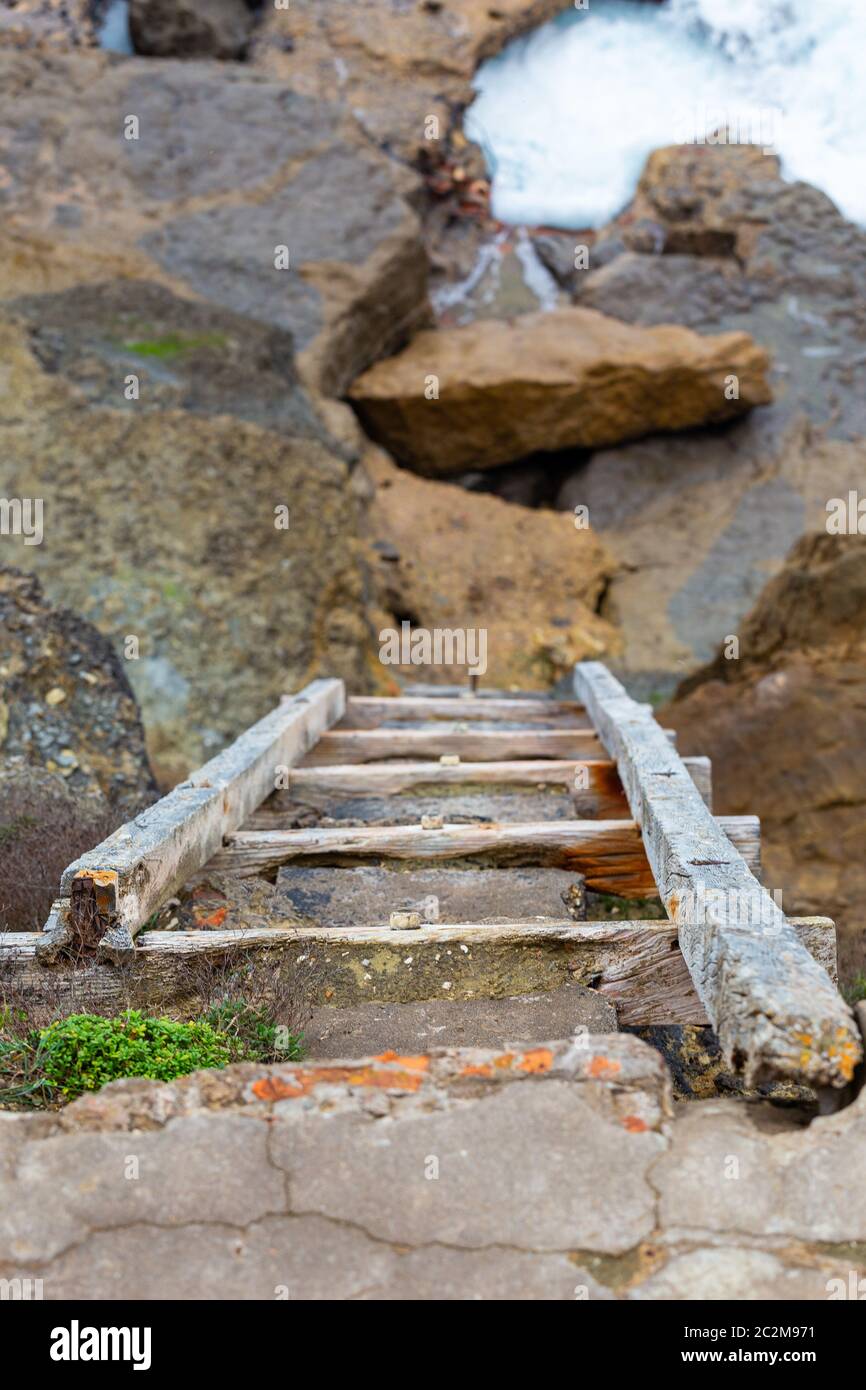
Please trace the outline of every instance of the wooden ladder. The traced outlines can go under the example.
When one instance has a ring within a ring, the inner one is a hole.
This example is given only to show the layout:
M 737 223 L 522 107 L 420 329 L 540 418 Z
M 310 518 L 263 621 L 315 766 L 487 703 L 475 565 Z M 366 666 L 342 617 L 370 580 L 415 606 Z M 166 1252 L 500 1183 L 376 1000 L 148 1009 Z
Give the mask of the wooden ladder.
M 863 1053 L 856 1021 L 835 987 L 835 931 L 828 918 L 788 919 L 760 883 L 760 829 L 756 817 L 713 817 L 710 760 L 678 757 L 673 735 L 659 727 L 650 708 L 633 701 L 602 664 L 587 661 L 574 669 L 574 700 L 418 686 L 395 698 L 346 697 L 341 681 L 317 680 L 281 705 L 149 810 L 68 867 L 45 931 L 0 935 L 0 961 L 38 985 L 40 969 L 58 970 L 70 952 L 93 957 L 88 977 L 95 998 L 111 999 L 119 963 L 138 969 L 164 1000 L 170 996 L 174 962 L 214 950 L 283 950 L 293 960 L 327 951 L 330 1000 L 336 1004 L 442 997 L 468 999 L 553 988 L 565 978 L 590 984 L 615 1005 L 621 1025 L 711 1022 L 726 1057 L 750 1085 L 784 1079 L 838 1092 L 850 1082 Z M 276 878 L 278 899 L 290 924 L 263 928 L 138 932 L 166 900 L 202 869 L 232 876 Z M 581 921 L 580 881 L 592 893 L 660 899 L 668 920 Z M 299 805 L 315 824 L 297 827 Z

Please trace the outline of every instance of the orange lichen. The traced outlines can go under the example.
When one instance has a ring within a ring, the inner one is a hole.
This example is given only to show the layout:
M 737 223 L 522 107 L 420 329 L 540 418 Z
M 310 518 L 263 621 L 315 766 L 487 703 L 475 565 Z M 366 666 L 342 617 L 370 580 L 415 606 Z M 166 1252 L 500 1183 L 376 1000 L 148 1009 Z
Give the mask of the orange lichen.
M 89 878 L 96 884 L 105 886 L 117 883 L 117 871 L 111 870 L 85 870 L 76 876 L 82 878 Z
M 198 927 L 218 927 L 222 925 L 228 913 L 228 907 L 224 906 L 216 909 L 212 912 L 208 912 L 206 908 L 200 906 L 193 908 L 193 915 Z
M 543 1073 L 549 1070 L 553 1063 L 553 1054 L 549 1048 L 537 1048 L 524 1053 L 516 1065 L 521 1070 L 533 1074 Z
M 409 1070 L 425 1071 L 429 1069 L 431 1059 L 426 1055 L 401 1055 L 391 1050 L 375 1056 L 374 1060 L 387 1063 L 394 1062 Z
M 469 1076 L 478 1076 L 488 1078 L 492 1077 L 493 1073 L 493 1068 L 491 1064 L 486 1064 L 468 1065 L 460 1070 L 459 1075 L 464 1077 Z
M 252 1092 L 258 1099 L 271 1101 L 304 1096 L 319 1084 L 344 1084 L 352 1086 L 391 1089 L 414 1092 L 420 1087 L 423 1078 L 417 1071 L 384 1069 L 368 1065 L 359 1068 L 341 1067 L 325 1067 L 299 1068 L 286 1076 L 265 1077 L 252 1083 Z
M 601 1055 L 597 1055 L 590 1059 L 585 1068 L 585 1074 L 596 1079 L 605 1079 L 618 1074 L 622 1069 L 619 1061 Z
M 622 1125 L 629 1133 L 639 1133 L 646 1132 L 649 1127 L 643 1119 L 636 1115 L 628 1115 L 623 1118 Z

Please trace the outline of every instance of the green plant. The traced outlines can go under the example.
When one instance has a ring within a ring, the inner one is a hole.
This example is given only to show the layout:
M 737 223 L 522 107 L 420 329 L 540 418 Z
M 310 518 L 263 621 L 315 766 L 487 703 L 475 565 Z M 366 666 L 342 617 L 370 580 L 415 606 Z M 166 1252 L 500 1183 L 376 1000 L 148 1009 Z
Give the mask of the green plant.
M 301 1038 L 276 1022 L 266 1007 L 254 1007 L 242 1000 L 225 997 L 212 1004 L 202 1019 L 185 1022 L 149 1017 L 131 1008 L 112 1018 L 86 1013 L 67 1015 L 41 1028 L 26 1027 L 26 1013 L 6 1005 L 0 1007 L 0 1106 L 43 1106 L 70 1101 L 85 1092 L 97 1090 L 111 1081 L 136 1075 L 166 1082 L 199 1069 L 221 1068 L 233 1062 L 252 1061 L 298 1060 L 301 1055 Z
M 111 1020 L 97 1015 L 79 1014 L 55 1021 L 39 1033 L 34 1064 L 48 1085 L 63 1100 L 72 1099 L 86 1091 L 97 1090 L 108 1082 L 122 1077 L 141 1076 L 166 1082 L 199 1069 L 225 1066 L 230 1062 L 243 1059 L 244 1053 L 226 1034 L 217 1032 L 209 1023 L 202 1021 L 182 1023 L 165 1018 L 149 1018 L 134 1010 L 129 1010 Z
M 851 983 L 845 990 L 845 994 L 849 1003 L 853 1004 L 862 1000 L 866 1000 L 866 974 L 861 973 L 854 977 Z
M 17 1037 L 0 1037 L 0 1105 L 20 1108 L 49 1104 L 51 1097 L 50 1090 L 34 1065 L 35 1048 L 28 1040 Z
M 301 1037 L 275 1022 L 271 1013 L 264 1007 L 255 1008 L 244 1001 L 226 997 L 211 1007 L 204 1016 L 205 1021 L 219 1033 L 227 1037 L 236 1047 L 241 1048 L 246 1059 L 263 1061 L 276 1060 L 298 1060 L 301 1055 Z

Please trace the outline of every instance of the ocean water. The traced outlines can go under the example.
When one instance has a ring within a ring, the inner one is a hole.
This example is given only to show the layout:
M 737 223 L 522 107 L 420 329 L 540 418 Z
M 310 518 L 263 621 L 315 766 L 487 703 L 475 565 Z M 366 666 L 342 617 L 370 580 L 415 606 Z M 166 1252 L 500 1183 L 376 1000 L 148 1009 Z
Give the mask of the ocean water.
M 571 10 L 513 44 L 479 69 L 475 83 L 478 94 L 466 117 L 466 133 L 483 147 L 493 179 L 493 211 L 502 222 L 575 228 L 601 226 L 630 200 L 647 153 L 661 145 L 699 141 L 726 127 L 729 139 L 757 143 L 780 156 L 785 177 L 804 180 L 824 189 L 848 218 L 866 225 L 866 0 L 664 0 L 663 5 L 629 0 L 588 0 L 588 9 Z

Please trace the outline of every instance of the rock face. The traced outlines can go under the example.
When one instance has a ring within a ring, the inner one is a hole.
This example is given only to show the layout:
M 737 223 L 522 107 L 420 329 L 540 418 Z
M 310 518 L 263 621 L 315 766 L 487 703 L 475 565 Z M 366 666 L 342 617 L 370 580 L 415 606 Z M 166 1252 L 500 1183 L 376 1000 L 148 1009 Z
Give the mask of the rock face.
M 381 451 L 370 451 L 364 465 L 377 487 L 367 524 L 378 562 L 379 593 L 383 611 L 377 627 L 398 627 L 403 618 L 424 629 L 463 627 L 486 629 L 488 667 L 481 684 L 545 689 L 577 660 L 617 649 L 616 633 L 595 612 L 612 570 L 603 547 L 589 529 L 576 529 L 572 520 L 549 511 L 534 511 L 447 484 L 425 480 L 395 467 Z M 383 667 L 384 674 L 418 680 L 466 683 L 466 668 Z
M 43 543 L 28 545 L 24 536 L 6 535 L 3 552 L 39 575 L 52 602 L 64 602 L 94 622 L 116 651 L 130 655 L 124 667 L 143 710 L 152 760 L 163 785 L 181 777 L 275 704 L 282 690 L 296 687 L 318 672 L 344 676 L 357 689 L 367 684 L 365 599 L 358 512 L 349 466 L 323 431 L 292 374 L 289 338 L 234 316 L 179 301 L 163 290 L 127 283 L 26 301 L 0 321 L 4 373 L 0 386 L 0 497 L 43 501 Z M 138 378 L 139 400 L 126 400 L 124 384 Z M 220 380 L 237 375 L 222 399 Z
M 863 930 L 862 904 L 866 886 L 866 820 L 863 813 L 863 788 L 866 783 L 866 536 L 820 533 L 802 536 L 739 628 L 739 660 L 721 656 L 687 680 L 662 718 L 678 730 L 681 751 L 709 753 L 713 760 L 715 804 L 719 814 L 738 813 L 748 804 L 762 820 L 764 881 L 770 889 L 781 888 L 786 912 L 826 913 L 837 921 L 842 982 L 866 972 L 866 937 Z
M 784 182 L 776 159 L 748 145 L 665 149 L 650 156 L 634 204 L 590 247 L 590 271 L 578 273 L 577 302 L 638 325 L 682 322 L 702 332 L 746 331 L 769 350 L 773 404 L 720 431 L 646 440 L 596 454 L 587 466 L 581 461 L 559 495 L 562 509 L 588 504 L 593 523 L 622 563 L 609 592 L 606 614 L 622 625 L 625 641 L 623 669 L 641 693 L 670 691 L 678 678 L 709 659 L 726 634 L 732 633 L 801 533 L 824 523 L 826 500 L 862 484 L 866 405 L 855 387 L 857 365 L 866 352 L 866 321 L 860 288 L 866 275 L 866 233 L 847 222 L 823 193 L 806 185 Z M 660 546 L 658 536 L 676 533 L 688 544 Z
M 82 282 L 143 278 L 288 331 L 294 338 L 301 371 L 314 389 L 337 394 L 376 357 L 402 344 L 427 313 L 427 265 L 417 215 L 410 205 L 418 189 L 417 177 L 371 147 L 350 115 L 324 100 L 311 99 L 242 66 L 132 58 L 118 63 L 99 51 L 46 55 L 0 49 L 0 159 L 4 166 L 4 215 L 0 296 L 67 288 Z
M 109 642 L 90 623 L 46 601 L 39 583 L 33 576 L 6 566 L 0 568 L 0 765 L 18 764 L 60 775 L 69 791 L 79 796 L 100 795 L 115 804 L 139 807 L 155 796 L 156 790 L 147 756 L 141 719 L 124 666 Z M 23 549 L 21 559 L 28 559 L 32 549 Z M 4 551 L 11 539 L 4 536 Z
M 95 17 L 105 8 L 106 0 L 0 0 L 0 47 L 7 45 L 18 48 L 39 45 L 61 48 L 72 46 L 90 47 L 96 44 Z
M 252 7 L 247 5 L 246 0 L 130 0 L 129 9 L 130 32 L 136 52 L 159 57 L 210 57 L 220 59 L 234 59 L 242 56 L 247 46 L 253 23 Z
M 354 383 L 349 394 L 370 430 L 401 460 L 427 475 L 442 476 L 470 468 L 489 468 L 539 451 L 600 447 L 648 433 L 675 430 L 731 418 L 769 400 L 766 353 L 743 333 L 704 338 L 675 326 L 640 331 L 592 311 L 568 309 L 542 314 L 525 314 L 512 323 L 481 321 L 457 329 L 422 333 L 397 357 L 375 364 Z M 729 382 L 737 381 L 735 397 Z
M 657 1053 L 631 1036 L 587 1034 L 585 1049 L 572 1040 L 510 1050 L 458 1048 L 264 1067 L 251 1064 L 186 1076 L 168 1085 L 137 1079 L 116 1082 L 56 1113 L 4 1116 L 0 1276 L 43 1279 L 47 1298 L 105 1299 L 116 1293 L 118 1268 L 130 1299 L 271 1298 L 279 1287 L 301 1300 L 752 1300 L 825 1300 L 863 1296 L 866 1213 L 863 1185 L 851 1180 L 866 1161 L 866 1092 L 843 1112 L 801 1126 L 781 1112 L 719 1100 L 674 1110 L 665 1066 Z M 133 1140 L 142 1160 L 138 1183 L 112 1181 Z M 533 1201 L 515 1200 L 517 1175 L 532 1172 Z M 425 1180 L 429 1154 L 438 1158 L 437 1181 Z M 739 1181 L 728 1180 L 735 1156 Z
M 338 100 L 352 111 L 373 140 L 402 157 L 412 159 L 436 149 L 436 140 L 446 135 L 458 110 L 472 99 L 471 79 L 477 66 L 517 35 L 543 23 L 565 7 L 563 0 L 503 0 L 493 8 L 484 0 L 436 0 L 360 0 L 323 4 L 321 0 L 292 0 L 287 9 L 268 7 L 252 43 L 251 59 L 268 73 L 291 83 L 296 90 L 321 99 Z M 431 136 L 430 117 L 439 122 L 439 134 Z

